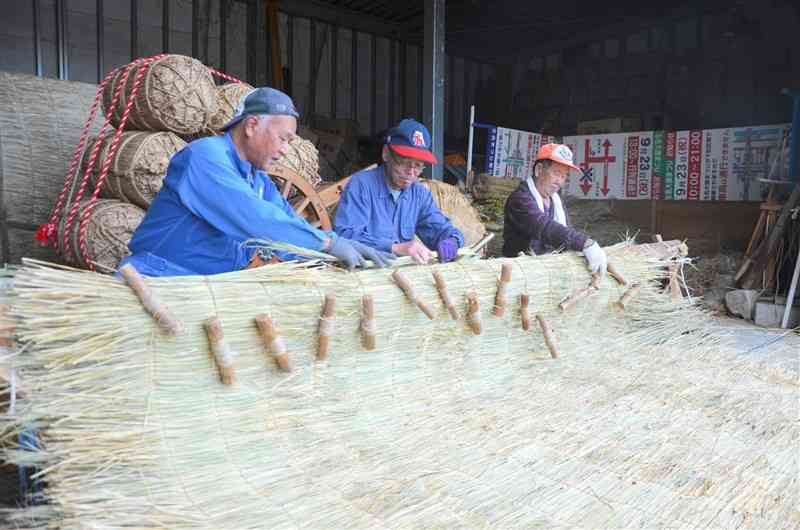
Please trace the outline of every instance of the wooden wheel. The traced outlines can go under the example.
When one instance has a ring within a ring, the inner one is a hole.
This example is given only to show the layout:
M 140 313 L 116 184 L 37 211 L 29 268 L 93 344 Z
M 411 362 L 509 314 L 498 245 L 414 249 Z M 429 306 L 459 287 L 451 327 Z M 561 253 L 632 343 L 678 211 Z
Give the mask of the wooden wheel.
M 280 192 L 298 214 L 309 222 L 312 226 L 327 231 L 332 230 L 332 223 L 325 204 L 311 184 L 295 172 L 282 166 L 274 166 L 269 168 L 268 173 Z

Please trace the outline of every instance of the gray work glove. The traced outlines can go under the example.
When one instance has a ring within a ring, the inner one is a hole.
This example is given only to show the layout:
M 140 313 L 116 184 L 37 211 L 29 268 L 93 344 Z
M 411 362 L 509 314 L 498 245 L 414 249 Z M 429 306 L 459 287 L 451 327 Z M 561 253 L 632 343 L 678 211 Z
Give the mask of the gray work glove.
M 592 273 L 598 274 L 601 278 L 606 275 L 607 267 L 607 256 L 604 250 L 600 247 L 598 243 L 594 242 L 582 251 L 587 260 L 589 268 Z
M 330 249 L 327 252 L 335 257 L 347 267 L 351 272 L 355 267 L 365 267 L 365 260 L 370 260 L 378 267 L 386 267 L 395 259 L 394 255 L 373 248 L 356 241 L 337 236 L 332 242 Z

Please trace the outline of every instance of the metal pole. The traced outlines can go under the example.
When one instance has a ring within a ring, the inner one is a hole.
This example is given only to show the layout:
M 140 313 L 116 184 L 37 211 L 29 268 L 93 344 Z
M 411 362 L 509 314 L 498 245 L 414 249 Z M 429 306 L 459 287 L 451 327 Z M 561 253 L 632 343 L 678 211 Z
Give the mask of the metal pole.
M 192 9 L 191 22 L 192 32 L 191 36 L 192 42 L 192 57 L 197 58 L 199 53 L 199 4 L 199 0 L 192 0 Z M 248 22 L 248 31 L 250 26 Z M 248 44 L 251 44 L 248 40 Z
M 97 50 L 97 83 L 101 82 L 105 74 L 104 61 L 104 0 L 96 0 L 96 28 Z
M 424 78 L 423 106 L 424 122 L 432 132 L 432 150 L 440 163 L 425 171 L 433 180 L 443 180 L 442 168 L 444 145 L 444 105 L 445 59 L 445 0 L 430 0 L 425 2 L 424 57 L 424 63 L 423 72 Z
M 781 328 L 786 329 L 788 324 L 789 317 L 793 306 L 796 289 L 798 281 L 798 276 L 800 276 L 800 248 L 799 248 L 792 279 L 790 284 L 790 288 L 787 297 L 781 324 Z
M 41 44 L 41 23 L 40 0 L 33 0 L 33 26 L 34 48 L 34 63 L 35 75 L 39 76 L 43 75 L 42 55 Z
M 376 127 L 377 119 L 376 112 L 377 104 L 376 106 L 377 78 L 377 50 L 376 35 L 370 34 L 371 44 L 370 87 L 370 134 L 373 135 L 377 132 Z
M 169 50 L 170 32 L 170 4 L 171 0 L 162 0 L 163 7 L 162 14 L 162 51 L 167 54 Z
M 314 19 L 310 19 L 310 32 L 309 55 L 309 70 L 308 72 L 309 86 L 307 97 L 305 117 L 305 123 L 311 124 L 311 119 L 315 112 L 316 101 L 315 103 L 317 84 L 317 76 L 315 72 L 317 40 L 316 37 L 316 24 Z
M 472 164 L 473 150 L 474 130 L 473 126 L 475 118 L 475 105 L 470 105 L 470 112 L 468 130 L 467 168 L 466 183 L 468 191 L 471 187 L 472 181 Z
M 131 41 L 130 39 L 131 47 L 130 59 L 132 61 L 138 57 L 138 0 L 131 0 L 131 26 L 130 31 Z
M 399 76 L 400 102 L 400 116 L 402 120 L 407 114 L 407 43 L 403 41 L 400 41 L 400 65 Z
M 358 105 L 358 55 L 357 40 L 358 36 L 356 31 L 354 28 L 351 33 L 351 112 L 351 116 L 353 120 L 358 121 L 358 115 L 357 111 Z
M 397 75 L 396 74 L 396 66 L 397 64 L 395 60 L 396 54 L 395 50 L 396 48 L 396 42 L 393 40 L 389 40 L 389 80 L 388 95 L 387 116 L 390 127 L 395 123 L 395 88 Z
M 57 49 L 58 71 L 58 79 L 65 80 L 69 79 L 68 64 L 68 48 L 67 27 L 66 20 L 67 0 L 56 0 L 55 6 L 56 14 L 56 37 Z
M 227 0 L 221 0 L 220 3 L 220 69 L 224 71 L 226 69 L 227 47 Z M 170 0 L 163 0 L 166 1 Z
M 789 179 L 800 183 L 800 175 L 797 169 L 798 161 L 798 150 L 800 150 L 800 90 L 795 90 L 783 89 L 783 94 L 791 96 L 793 99 L 792 125 L 790 130 L 789 145 Z
M 331 33 L 330 40 L 331 38 L 331 92 L 330 94 L 331 100 L 330 110 L 331 118 L 336 119 L 337 115 L 338 79 L 338 27 L 335 25 L 331 25 L 330 29 Z

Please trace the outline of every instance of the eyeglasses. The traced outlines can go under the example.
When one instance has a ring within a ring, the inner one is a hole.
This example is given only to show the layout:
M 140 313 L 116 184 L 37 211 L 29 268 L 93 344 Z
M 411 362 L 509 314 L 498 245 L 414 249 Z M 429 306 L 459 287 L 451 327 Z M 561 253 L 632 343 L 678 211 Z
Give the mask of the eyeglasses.
M 425 163 L 420 161 L 404 157 L 398 157 L 390 148 L 389 152 L 390 156 L 394 162 L 400 169 L 408 171 L 409 170 L 419 173 L 425 169 Z

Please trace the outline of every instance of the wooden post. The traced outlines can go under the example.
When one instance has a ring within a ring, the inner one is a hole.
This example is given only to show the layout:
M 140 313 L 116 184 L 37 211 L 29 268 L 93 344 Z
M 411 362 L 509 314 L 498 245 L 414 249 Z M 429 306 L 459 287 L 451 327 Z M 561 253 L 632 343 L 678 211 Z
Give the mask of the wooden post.
M 131 264 L 127 264 L 118 269 L 120 274 L 137 296 L 145 310 L 152 315 L 158 324 L 164 331 L 170 335 L 175 336 L 179 335 L 183 330 L 183 326 L 171 312 L 170 310 L 154 297 L 145 280 Z
M 493 311 L 494 316 L 503 316 L 504 314 L 506 302 L 506 294 L 507 284 L 510 282 L 512 273 L 512 263 L 503 263 L 500 278 L 498 282 Z
M 671 263 L 669 266 L 669 273 L 670 275 L 668 288 L 672 299 L 677 301 L 682 299 L 683 297 L 678 279 L 677 280 L 678 268 L 678 263 Z
M 616 304 L 621 310 L 625 310 L 626 306 L 639 292 L 641 285 L 637 283 L 628 288 Z
M 610 261 L 607 265 L 607 270 L 610 276 L 616 280 L 619 284 L 625 286 L 628 282 L 624 277 L 616 268 Z
M 520 295 L 520 313 L 522 325 L 522 330 L 528 331 L 530 327 L 529 302 L 529 295 L 524 293 Z
M 283 339 L 277 332 L 271 317 L 266 314 L 260 314 L 255 319 L 261 336 L 265 346 L 281 370 L 285 372 L 291 372 L 291 367 L 288 356 L 286 344 Z
M 327 358 L 330 336 L 332 335 L 334 326 L 334 320 L 333 320 L 336 298 L 335 294 L 330 293 L 325 295 L 324 303 L 318 329 L 318 345 L 317 360 L 324 360 Z
M 397 268 L 392 274 L 392 277 L 396 284 L 403 290 L 410 302 L 416 305 L 430 320 L 434 320 L 434 315 L 431 309 L 423 301 L 419 299 L 415 290 L 406 276 L 401 273 Z
M 477 296 L 475 292 L 469 292 L 466 297 L 467 304 L 466 319 L 469 326 L 475 335 L 480 335 L 482 332 L 482 320 Z
M 439 271 L 435 271 L 432 273 L 437 290 L 443 303 L 447 309 L 452 319 L 457 321 L 459 318 L 459 314 L 451 297 L 447 289 L 447 286 L 444 279 Z
M 235 377 L 233 365 L 233 355 L 229 346 L 224 339 L 224 334 L 222 329 L 221 322 L 217 316 L 212 316 L 205 321 L 203 325 L 210 343 L 211 352 L 218 370 L 221 382 L 226 385 L 231 385 L 235 382 Z
M 362 321 L 361 326 L 363 334 L 363 343 L 366 350 L 371 351 L 376 348 L 376 325 L 374 311 L 374 306 L 373 297 L 370 295 L 364 295 L 362 299 Z
M 549 324 L 545 319 L 542 314 L 536 314 L 536 318 L 539 324 L 544 337 L 545 343 L 549 350 L 552 358 L 559 358 L 559 353 L 556 346 L 557 343 L 553 331 Z
M 574 306 L 578 301 L 591 295 L 599 290 L 599 278 L 596 273 L 592 273 L 592 279 L 590 285 L 575 292 L 568 297 L 559 304 L 559 308 L 564 312 Z

